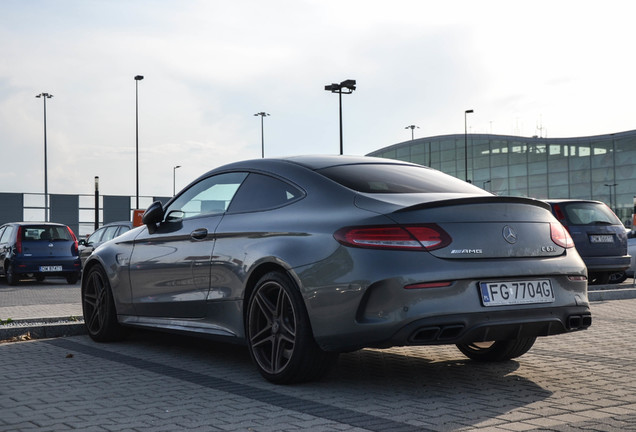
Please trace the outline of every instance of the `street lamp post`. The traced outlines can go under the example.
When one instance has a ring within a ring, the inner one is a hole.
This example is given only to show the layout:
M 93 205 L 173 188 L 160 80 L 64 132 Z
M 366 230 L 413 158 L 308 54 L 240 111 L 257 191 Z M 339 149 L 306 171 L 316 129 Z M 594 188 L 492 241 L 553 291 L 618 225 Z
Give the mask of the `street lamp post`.
M 419 126 L 414 125 L 410 125 L 404 128 L 407 129 L 411 129 L 412 140 L 414 140 L 414 130 L 415 128 L 419 128 Z
M 334 93 L 339 93 L 339 118 L 340 140 L 340 155 L 344 154 L 343 153 L 343 133 L 342 110 L 342 94 L 351 94 L 356 88 L 356 80 L 349 79 L 344 81 L 339 84 L 334 83 L 325 86 L 325 90 Z M 346 91 L 342 92 L 344 88 Z
M 94 222 L 94 230 L 97 230 L 99 227 L 99 176 L 95 176 L 94 178 L 95 184 L 95 194 L 94 215 L 95 213 Z
M 464 148 L 465 152 L 465 178 L 466 182 L 470 182 L 468 176 L 468 164 L 467 143 L 467 114 L 473 113 L 475 111 L 471 109 L 465 111 L 465 144 Z
M 144 77 L 140 75 L 134 76 L 136 91 L 135 109 L 136 111 L 136 209 L 139 209 L 139 137 L 138 114 L 138 85 L 139 81 L 144 79 Z
M 612 199 L 612 188 L 614 188 L 614 201 L 616 198 L 616 187 L 618 184 L 616 183 L 612 183 L 614 184 L 605 184 L 609 189 L 609 199 L 610 203 L 609 204 L 611 209 L 615 212 L 615 208 L 614 203 Z
M 36 95 L 36 98 L 42 98 L 44 103 L 44 184 L 45 206 L 45 222 L 49 222 L 49 208 L 48 185 L 48 172 L 47 149 L 47 131 L 46 100 L 52 98 L 54 95 L 47 93 L 43 93 Z
M 256 116 L 260 116 L 261 118 L 261 131 L 262 151 L 262 158 L 264 158 L 264 118 L 265 116 L 269 116 L 271 115 L 265 112 L 260 112 L 253 115 Z
M 182 166 L 178 165 L 173 167 L 173 196 L 175 196 L 176 192 L 176 169 L 180 168 Z

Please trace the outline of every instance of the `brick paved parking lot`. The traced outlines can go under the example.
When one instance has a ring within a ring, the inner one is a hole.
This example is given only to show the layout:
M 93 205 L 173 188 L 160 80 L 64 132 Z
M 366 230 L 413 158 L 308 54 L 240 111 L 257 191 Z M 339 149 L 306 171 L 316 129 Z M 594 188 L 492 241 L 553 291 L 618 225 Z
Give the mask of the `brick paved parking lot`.
M 261 379 L 243 347 L 147 332 L 135 332 L 124 343 L 96 344 L 85 336 L 0 344 L 0 431 L 63 430 L 100 431 L 315 431 L 462 431 L 477 430 L 500 431 L 540 430 L 561 431 L 636 430 L 636 299 L 592 303 L 594 323 L 588 331 L 540 339 L 530 352 L 517 360 L 488 366 L 466 360 L 454 347 L 399 348 L 388 350 L 364 350 L 342 355 L 336 368 L 322 382 L 291 386 L 275 386 Z

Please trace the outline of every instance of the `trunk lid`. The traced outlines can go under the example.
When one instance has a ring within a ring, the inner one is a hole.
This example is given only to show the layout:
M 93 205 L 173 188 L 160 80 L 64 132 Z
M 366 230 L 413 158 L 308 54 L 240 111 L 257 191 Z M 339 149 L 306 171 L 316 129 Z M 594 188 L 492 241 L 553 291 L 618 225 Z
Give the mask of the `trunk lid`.
M 565 249 L 552 241 L 550 223 L 558 223 L 551 213 L 549 205 L 537 200 L 515 197 L 486 196 L 482 197 L 457 198 L 433 200 L 398 208 L 395 196 L 390 203 L 386 201 L 373 203 L 368 198 L 357 201 L 358 206 L 374 211 L 388 210 L 393 206 L 393 211 L 384 214 L 400 225 L 437 224 L 453 239 L 448 246 L 429 252 L 436 257 L 447 259 L 471 259 L 549 257 L 561 255 Z M 412 197 L 406 200 L 412 202 Z

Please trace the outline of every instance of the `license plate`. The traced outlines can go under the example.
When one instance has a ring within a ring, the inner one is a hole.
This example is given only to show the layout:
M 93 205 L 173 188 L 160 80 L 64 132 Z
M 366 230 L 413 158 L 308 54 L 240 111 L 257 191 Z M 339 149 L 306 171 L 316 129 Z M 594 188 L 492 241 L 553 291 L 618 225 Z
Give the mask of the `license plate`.
M 483 306 L 495 306 L 521 304 L 549 303 L 555 300 L 554 294 L 550 280 L 530 280 L 526 281 L 483 282 L 479 284 Z
M 590 235 L 590 242 L 593 243 L 613 243 L 614 241 L 614 236 L 612 235 Z
M 58 272 L 62 271 L 62 266 L 40 266 L 39 271 L 42 272 Z

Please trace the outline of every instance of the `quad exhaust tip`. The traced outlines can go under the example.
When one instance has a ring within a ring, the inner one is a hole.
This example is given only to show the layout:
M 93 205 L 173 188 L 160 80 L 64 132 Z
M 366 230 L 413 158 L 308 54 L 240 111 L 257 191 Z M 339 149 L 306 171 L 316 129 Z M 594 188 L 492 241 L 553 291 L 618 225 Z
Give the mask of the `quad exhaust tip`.
M 585 329 L 589 327 L 592 323 L 592 319 L 591 314 L 585 314 L 581 315 L 573 315 L 568 317 L 567 322 L 567 326 L 569 330 L 576 330 Z

